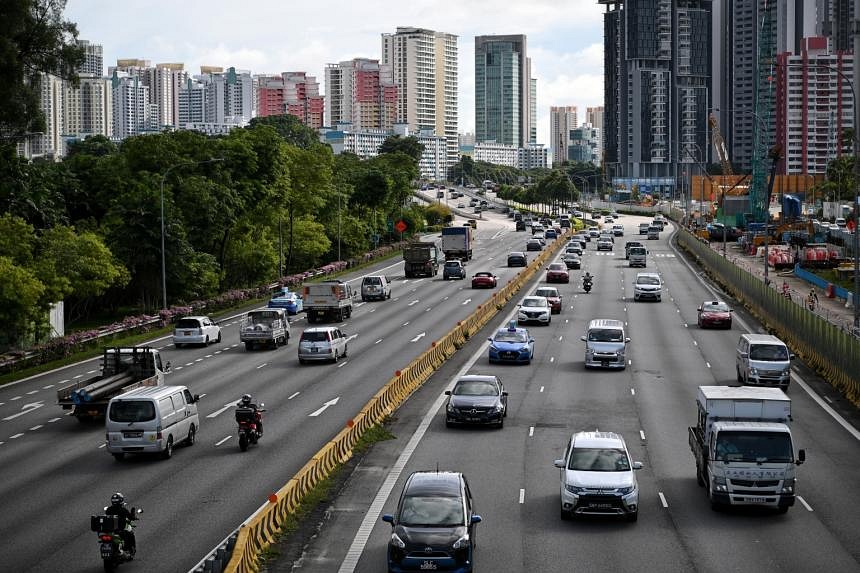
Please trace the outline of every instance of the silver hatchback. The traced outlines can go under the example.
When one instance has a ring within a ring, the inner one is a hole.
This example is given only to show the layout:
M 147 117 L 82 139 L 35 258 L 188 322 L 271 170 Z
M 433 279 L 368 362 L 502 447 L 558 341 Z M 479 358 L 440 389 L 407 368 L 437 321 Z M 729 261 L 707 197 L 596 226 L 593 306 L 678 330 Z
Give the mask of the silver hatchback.
M 309 361 L 327 361 L 336 362 L 341 358 L 346 358 L 348 353 L 348 338 L 339 328 L 331 326 L 313 327 L 304 330 L 299 341 L 298 354 L 299 363 L 303 364 Z

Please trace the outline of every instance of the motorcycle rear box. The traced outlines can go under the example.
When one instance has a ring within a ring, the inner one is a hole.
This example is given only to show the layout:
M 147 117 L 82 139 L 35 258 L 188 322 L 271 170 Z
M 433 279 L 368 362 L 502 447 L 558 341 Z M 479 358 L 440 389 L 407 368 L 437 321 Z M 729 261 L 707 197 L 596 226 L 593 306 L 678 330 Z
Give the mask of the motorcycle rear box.
M 91 530 L 94 532 L 112 532 L 120 529 L 120 520 L 119 516 L 109 515 L 101 515 L 99 516 L 91 516 Z

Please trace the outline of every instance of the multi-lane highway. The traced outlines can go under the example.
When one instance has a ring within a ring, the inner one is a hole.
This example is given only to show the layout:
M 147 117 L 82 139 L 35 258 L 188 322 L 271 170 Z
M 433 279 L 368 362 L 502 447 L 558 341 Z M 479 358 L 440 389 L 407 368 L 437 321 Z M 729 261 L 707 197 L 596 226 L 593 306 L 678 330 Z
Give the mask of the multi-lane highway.
M 446 365 L 399 413 L 393 428 L 398 440 L 377 444 L 331 507 L 328 520 L 301 557 L 300 571 L 384 571 L 391 526 L 379 520 L 379 513 L 393 513 L 405 479 L 412 471 L 440 469 L 464 472 L 470 482 L 476 510 L 484 519 L 477 527 L 476 567 L 481 571 L 860 571 L 860 437 L 857 412 L 848 408 L 847 421 L 831 408 L 840 398 L 800 364 L 795 365 L 791 390 L 796 446 L 807 449 L 807 463 L 798 468 L 798 503 L 785 515 L 753 510 L 714 512 L 694 477 L 694 463 L 687 444 L 687 427 L 696 423 L 695 401 L 697 385 L 735 384 L 734 349 L 741 331 L 760 331 L 762 327 L 738 308 L 732 331 L 704 331 L 696 328 L 696 309 L 702 301 L 716 296 L 670 245 L 668 227 L 659 241 L 645 241 L 650 251 L 647 271 L 658 271 L 665 281 L 662 303 L 632 302 L 632 281 L 639 270 L 626 267 L 622 242 L 631 239 L 643 217 L 623 216 L 626 234 L 612 253 L 598 253 L 590 242 L 582 268 L 597 276 L 595 291 L 583 295 L 576 270 L 570 285 L 561 285 L 566 310 L 547 327 L 529 326 L 536 341 L 536 357 L 530 366 L 489 365 L 484 342 L 475 341 L 463 356 Z M 641 503 L 638 523 L 599 518 L 562 521 L 559 515 L 559 471 L 554 466 L 572 432 L 595 429 L 618 432 L 625 438 L 633 457 L 645 465 L 638 473 Z M 510 394 L 505 429 L 452 429 L 444 427 L 443 392 L 459 374 L 498 374 Z M 581 336 L 592 318 L 617 318 L 626 322 L 631 341 L 626 371 L 584 370 Z M 403 467 L 390 490 L 380 489 L 386 477 Z M 357 534 L 362 521 L 373 526 L 368 537 Z M 269 571 L 291 571 L 287 558 Z M 497 328 L 510 317 L 504 312 L 492 325 Z
M 357 282 L 362 274 L 386 274 L 395 279 L 391 301 L 358 303 L 351 318 L 338 326 L 349 336 L 349 358 L 336 364 L 299 366 L 296 354 L 297 339 L 306 322 L 302 316 L 293 319 L 291 344 L 278 350 L 246 352 L 238 341 L 238 316 L 222 319 L 223 342 L 209 347 L 173 349 L 169 338 L 153 342 L 173 365 L 166 383 L 190 386 L 191 392 L 200 394 L 201 426 L 195 446 L 178 448 L 170 461 L 134 456 L 118 463 L 104 449 L 104 426 L 79 423 L 54 404 L 57 388 L 98 372 L 98 362 L 90 361 L 0 388 L 0 493 L 3 519 L 0 523 L 0 571 L 92 571 L 100 566 L 96 534 L 89 531 L 89 515 L 99 513 L 114 491 L 121 491 L 130 503 L 145 510 L 137 529 L 138 558 L 122 568 L 126 571 L 186 571 L 266 501 L 267 495 L 283 485 L 323 444 L 336 434 L 394 372 L 417 356 L 491 295 L 491 291 L 470 289 L 470 280 L 443 282 L 441 278 L 404 280 L 401 263 L 394 259 L 345 278 Z M 476 230 L 476 258 L 467 265 L 468 274 L 491 269 L 503 284 L 521 269 L 506 269 L 506 253 L 525 247 L 525 233 L 514 233 L 512 222 L 501 214 L 486 214 Z M 266 404 L 266 433 L 259 445 L 242 454 L 238 448 L 231 405 L 245 392 Z

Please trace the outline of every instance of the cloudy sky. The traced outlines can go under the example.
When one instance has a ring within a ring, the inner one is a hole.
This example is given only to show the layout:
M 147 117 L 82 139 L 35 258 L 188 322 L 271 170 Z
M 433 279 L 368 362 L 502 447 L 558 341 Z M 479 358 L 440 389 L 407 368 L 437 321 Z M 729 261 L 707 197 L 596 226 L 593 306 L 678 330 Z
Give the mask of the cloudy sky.
M 381 33 L 393 33 L 398 26 L 416 26 L 459 35 L 459 132 L 474 132 L 474 35 L 526 34 L 538 91 L 538 142 L 549 142 L 549 107 L 555 105 L 577 105 L 581 121 L 587 106 L 603 105 L 602 7 L 594 0 L 310 0 L 254 0 L 243 2 L 224 0 L 67 0 L 66 18 L 78 24 L 79 37 L 104 46 L 105 66 L 114 65 L 117 58 L 142 58 L 154 63 L 181 62 L 195 75 L 201 65 L 232 66 L 258 73 L 279 73 L 285 71 L 304 71 L 316 76 L 324 92 L 324 65 L 357 57 L 380 58 Z

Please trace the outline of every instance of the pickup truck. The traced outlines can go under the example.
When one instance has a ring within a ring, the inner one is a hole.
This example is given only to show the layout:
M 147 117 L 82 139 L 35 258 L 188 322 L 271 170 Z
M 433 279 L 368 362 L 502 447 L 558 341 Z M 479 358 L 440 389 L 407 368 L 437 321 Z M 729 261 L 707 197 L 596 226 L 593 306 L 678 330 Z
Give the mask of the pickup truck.
M 304 286 L 303 296 L 308 323 L 314 323 L 326 320 L 340 322 L 351 316 L 355 294 L 349 284 L 342 281 L 336 280 L 309 284 Z
M 110 399 L 118 395 L 143 386 L 163 386 L 164 374 L 170 370 L 170 362 L 163 366 L 159 350 L 147 347 L 104 348 L 101 363 L 101 373 L 92 377 L 61 388 L 57 392 L 58 405 L 65 409 L 71 409 L 74 416 L 81 422 L 91 419 L 103 417 Z
M 244 343 L 247 350 L 251 350 L 259 346 L 264 346 L 276 349 L 281 345 L 287 345 L 290 337 L 290 327 L 286 310 L 281 308 L 269 308 L 249 311 L 240 321 L 240 342 Z
M 697 483 L 706 488 L 712 509 L 717 510 L 724 506 L 753 505 L 773 508 L 784 514 L 795 503 L 796 467 L 805 461 L 805 451 L 801 448 L 795 457 L 791 431 L 788 424 L 791 420 L 791 400 L 781 389 L 756 387 L 699 386 L 697 394 L 697 425 L 688 428 L 688 441 L 695 460 Z

